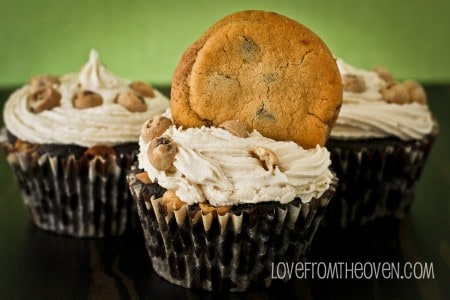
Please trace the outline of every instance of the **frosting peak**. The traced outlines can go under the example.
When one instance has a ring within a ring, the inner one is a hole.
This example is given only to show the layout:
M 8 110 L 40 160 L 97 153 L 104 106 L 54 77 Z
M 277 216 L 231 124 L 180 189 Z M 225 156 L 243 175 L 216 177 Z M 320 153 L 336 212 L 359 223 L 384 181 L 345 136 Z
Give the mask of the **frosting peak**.
M 118 79 L 103 66 L 100 61 L 99 55 L 96 50 L 91 50 L 89 60 L 87 64 L 83 66 L 78 76 L 79 81 L 83 88 L 89 90 L 104 89 L 113 88 L 118 85 Z

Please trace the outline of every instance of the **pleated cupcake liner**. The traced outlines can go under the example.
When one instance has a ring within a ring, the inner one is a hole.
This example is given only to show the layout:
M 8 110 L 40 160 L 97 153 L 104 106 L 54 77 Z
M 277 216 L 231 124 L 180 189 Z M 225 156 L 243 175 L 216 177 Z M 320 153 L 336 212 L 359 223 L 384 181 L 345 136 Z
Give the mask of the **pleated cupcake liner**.
M 334 200 L 327 211 L 323 224 L 332 228 L 347 228 L 369 224 L 374 221 L 387 218 L 395 220 L 399 220 L 407 215 L 413 202 L 417 185 L 427 158 L 438 133 L 438 129 L 436 125 L 433 132 L 421 140 L 403 141 L 391 138 L 386 139 L 359 141 L 353 141 L 329 140 L 327 146 L 331 154 L 332 166 L 340 181 Z
M 272 264 L 280 262 L 295 262 L 304 260 L 318 226 L 337 185 L 336 177 L 327 191 L 319 199 L 313 199 L 308 203 L 302 203 L 298 198 L 287 204 L 281 204 L 275 202 L 235 206 L 223 216 L 214 211 L 205 214 L 197 205 L 183 205 L 177 209 L 171 209 L 160 200 L 165 190 L 156 183 L 145 184 L 137 179 L 133 172 L 127 176 L 130 188 L 136 203 L 146 242 L 146 246 L 155 272 L 168 281 L 181 287 L 214 291 L 244 291 L 250 288 L 267 287 L 272 283 L 271 272 Z
M 73 155 L 55 155 L 49 152 L 26 149 L 19 149 L 9 142 L 3 142 L 3 146 L 8 161 L 12 168 L 18 182 L 23 202 L 34 224 L 41 229 L 55 233 L 79 237 L 99 237 L 123 234 L 128 229 L 135 227 L 137 223 L 136 217 L 137 213 L 126 180 L 126 174 L 136 158 L 137 148 L 135 153 L 120 153 L 89 157 L 85 156 L 77 157 Z

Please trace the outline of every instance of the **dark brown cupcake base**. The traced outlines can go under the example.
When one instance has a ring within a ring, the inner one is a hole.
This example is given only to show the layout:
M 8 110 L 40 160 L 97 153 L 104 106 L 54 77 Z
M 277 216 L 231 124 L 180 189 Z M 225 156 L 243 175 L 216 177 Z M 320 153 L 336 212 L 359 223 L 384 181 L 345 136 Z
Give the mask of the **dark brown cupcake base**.
M 414 198 L 416 187 L 428 155 L 436 138 L 438 132 L 437 127 L 432 133 L 421 140 L 410 141 L 406 142 L 396 138 L 392 138 L 365 140 L 329 140 L 326 146 L 331 153 L 332 167 L 341 182 L 336 192 L 335 200 L 331 203 L 324 219 L 324 225 L 335 228 L 343 228 L 364 225 L 377 220 L 386 218 L 399 219 L 403 218 L 409 211 Z
M 35 225 L 44 230 L 56 233 L 80 237 L 99 237 L 122 234 L 126 229 L 135 227 L 136 221 L 136 209 L 130 194 L 126 180 L 126 173 L 134 162 L 138 149 L 136 144 L 130 144 L 124 145 L 119 149 L 110 148 L 95 155 L 86 148 L 73 145 L 32 145 L 18 141 L 15 137 L 9 134 L 8 141 L 2 144 L 7 158 L 16 176 L 24 203 Z
M 272 280 L 271 275 L 272 264 L 280 262 L 296 262 L 304 259 L 327 205 L 334 193 L 337 183 L 336 178 L 329 189 L 318 199 L 314 199 L 308 203 L 302 203 L 298 198 L 287 204 L 272 202 L 249 205 L 233 206 L 231 210 L 222 216 L 215 211 L 204 215 L 198 205 L 184 205 L 178 210 L 171 212 L 159 200 L 165 190 L 156 183 L 144 185 L 133 173 L 128 176 L 131 191 L 137 203 L 138 212 L 146 241 L 146 246 L 156 273 L 171 283 L 185 287 L 213 291 L 241 291 L 260 286 L 269 286 Z

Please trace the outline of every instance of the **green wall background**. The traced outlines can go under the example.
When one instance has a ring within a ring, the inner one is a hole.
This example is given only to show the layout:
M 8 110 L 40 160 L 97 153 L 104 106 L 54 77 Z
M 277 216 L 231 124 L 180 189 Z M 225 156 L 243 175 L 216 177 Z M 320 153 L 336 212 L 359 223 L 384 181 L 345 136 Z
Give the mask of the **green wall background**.
M 244 9 L 256 9 L 271 10 L 295 19 L 315 31 L 329 46 L 336 56 L 341 57 L 355 65 L 369 68 L 382 65 L 392 70 L 398 79 L 412 78 L 429 83 L 450 82 L 450 21 L 450 0 L 379 0 L 373 1 L 351 0 L 330 1 L 320 0 L 303 1 L 287 0 L 192 0 L 178 1 L 170 0 L 158 1 L 70 0 L 14 1 L 0 0 L 0 87 L 14 86 L 26 82 L 31 75 L 47 73 L 60 74 L 77 71 L 88 58 L 90 48 L 97 48 L 103 61 L 115 74 L 132 79 L 147 80 L 158 86 L 170 84 L 172 73 L 183 51 L 204 31 L 214 22 L 227 14 Z

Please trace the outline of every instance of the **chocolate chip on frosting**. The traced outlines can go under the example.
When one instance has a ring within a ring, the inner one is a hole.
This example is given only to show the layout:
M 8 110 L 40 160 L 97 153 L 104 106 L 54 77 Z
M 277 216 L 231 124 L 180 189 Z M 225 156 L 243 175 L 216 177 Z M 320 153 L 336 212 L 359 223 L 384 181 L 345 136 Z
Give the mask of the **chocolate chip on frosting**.
M 150 119 L 149 119 L 145 122 L 144 123 L 141 129 L 141 133 L 143 140 L 147 143 L 163 134 L 165 130 L 169 128 L 172 124 L 172 121 L 168 118 L 161 116 L 155 116 L 154 118 Z
M 160 171 L 164 171 L 168 170 L 172 167 L 175 156 L 177 154 L 178 148 L 175 142 L 174 142 L 168 137 L 164 136 L 162 137 L 154 138 L 151 142 L 148 151 L 148 156 L 149 160 L 155 169 Z
M 351 74 L 347 74 L 347 75 L 342 76 L 342 79 L 344 90 L 347 91 L 355 93 L 361 93 L 365 91 L 367 89 L 366 84 L 363 77 Z
M 52 87 L 54 88 L 61 83 L 57 76 L 49 75 L 41 75 L 39 76 L 32 76 L 29 82 L 29 93 L 33 93 L 46 87 Z
M 45 110 L 50 110 L 55 107 L 60 105 L 61 95 L 58 91 L 49 86 L 46 86 L 28 95 L 27 100 L 28 109 L 32 112 L 39 113 Z
M 73 105 L 75 108 L 82 109 L 90 108 L 102 105 L 103 101 L 102 96 L 94 92 L 86 90 L 79 90 L 75 96 L 73 101 Z
M 155 96 L 153 89 L 151 86 L 141 81 L 134 81 L 129 84 L 129 87 L 141 96 L 150 98 L 154 98 Z
M 268 171 L 273 172 L 276 166 L 279 166 L 279 161 L 277 155 L 271 150 L 267 148 L 263 147 L 254 147 L 250 149 L 249 150 L 249 154 L 253 157 L 257 159 L 261 162 L 263 168 Z
M 246 136 L 247 138 L 248 134 L 246 127 L 243 124 L 236 120 L 229 120 L 220 124 L 218 127 L 222 129 L 226 130 L 230 132 L 236 136 L 245 138 Z
M 120 93 L 117 98 L 117 103 L 121 105 L 131 112 L 143 112 L 147 110 L 147 106 L 143 97 L 132 91 L 126 91 L 121 93 Z

